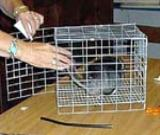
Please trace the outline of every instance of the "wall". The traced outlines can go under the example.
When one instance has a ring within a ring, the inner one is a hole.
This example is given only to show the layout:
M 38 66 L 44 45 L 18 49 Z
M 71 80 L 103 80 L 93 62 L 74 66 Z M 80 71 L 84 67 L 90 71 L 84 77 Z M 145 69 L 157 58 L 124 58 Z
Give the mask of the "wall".
M 137 3 L 150 4 L 159 4 L 160 2 L 160 0 L 114 0 L 114 2 L 125 3 L 136 3 L 137 5 Z
M 160 58 L 160 6 L 152 6 L 143 8 L 143 6 L 141 7 L 135 8 L 137 7 L 124 6 L 126 7 L 121 6 L 123 7 L 115 7 L 114 10 L 114 22 L 127 23 L 135 23 L 140 26 L 144 26 L 141 28 L 148 37 L 149 38 L 148 53 L 148 57 L 151 58 Z

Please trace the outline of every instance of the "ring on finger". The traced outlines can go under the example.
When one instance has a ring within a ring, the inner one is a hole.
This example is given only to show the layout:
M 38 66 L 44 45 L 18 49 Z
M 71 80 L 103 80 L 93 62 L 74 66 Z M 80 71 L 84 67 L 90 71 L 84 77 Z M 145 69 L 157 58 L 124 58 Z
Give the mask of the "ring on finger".
M 41 20 L 37 17 L 33 17 L 35 21 L 36 20 Z
M 55 65 L 57 64 L 57 61 L 56 60 L 52 60 L 52 64 Z

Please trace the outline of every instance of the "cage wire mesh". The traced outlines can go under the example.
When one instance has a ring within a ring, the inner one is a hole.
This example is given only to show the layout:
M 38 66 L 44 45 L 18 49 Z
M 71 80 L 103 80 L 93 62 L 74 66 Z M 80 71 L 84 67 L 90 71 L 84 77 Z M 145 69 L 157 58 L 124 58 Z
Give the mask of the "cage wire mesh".
M 86 26 L 54 27 L 44 28 L 39 30 L 34 38 L 34 41 L 47 42 L 54 44 L 58 47 L 62 47 L 72 52 L 72 63 L 69 69 L 66 69 L 62 71 L 57 71 L 37 68 L 15 59 L 6 59 L 6 76 L 7 98 L 10 101 L 34 95 L 54 92 L 54 87 L 56 83 L 56 93 L 57 109 L 60 114 L 68 114 L 100 112 L 110 112 L 125 111 L 142 110 L 145 108 L 146 94 L 146 81 L 147 59 L 147 37 L 137 28 L 135 24 L 118 24 L 114 25 L 94 25 Z M 12 34 L 17 38 L 24 39 L 21 34 L 16 32 Z
M 7 97 L 8 101 L 16 100 L 19 99 L 31 96 L 32 95 L 42 94 L 47 93 L 54 92 L 54 84 L 56 81 L 56 73 L 54 70 L 44 69 L 37 68 L 23 62 L 16 59 L 6 59 L 6 79 Z M 34 41 L 42 42 L 46 43 L 45 42 L 49 43 L 54 44 L 54 28 L 50 27 L 48 28 L 43 28 L 38 31 L 37 32 L 36 36 L 34 36 Z M 20 32 L 16 32 L 12 34 L 12 35 L 20 39 L 25 40 L 22 34 Z M 27 41 L 26 39 L 26 42 L 30 42 L 31 41 Z
M 147 39 L 145 35 L 137 28 L 135 24 L 119 24 L 115 25 L 99 25 L 83 26 L 61 27 L 55 28 L 55 46 L 62 47 L 68 49 L 72 54 L 72 63 L 71 68 L 63 71 L 57 71 L 57 100 L 58 112 L 61 114 L 92 113 L 93 112 L 108 112 L 125 111 L 142 110 L 145 108 L 146 92 L 146 80 L 147 58 Z

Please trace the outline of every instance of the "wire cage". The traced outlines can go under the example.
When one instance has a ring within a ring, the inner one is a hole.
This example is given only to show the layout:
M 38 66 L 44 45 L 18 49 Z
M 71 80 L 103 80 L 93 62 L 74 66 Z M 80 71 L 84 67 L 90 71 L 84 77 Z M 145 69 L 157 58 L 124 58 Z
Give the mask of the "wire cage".
M 128 111 L 141 110 L 145 109 L 146 93 L 146 81 L 147 59 L 147 37 L 137 28 L 135 24 L 117 24 L 113 25 L 100 25 L 82 26 L 60 27 L 55 28 L 55 45 L 58 47 L 63 47 L 72 52 L 72 63 L 70 68 L 62 71 L 57 71 L 56 77 L 57 81 L 56 86 L 57 84 L 57 100 L 58 112 L 61 114 L 70 114 L 100 112 L 107 112 Z
M 6 59 L 6 79 L 7 97 L 8 101 L 16 100 L 30 96 L 54 92 L 54 88 L 56 87 L 56 93 L 57 109 L 60 114 L 77 114 L 81 113 L 104 112 L 130 111 L 137 110 L 141 110 L 145 109 L 146 93 L 146 81 L 147 59 L 147 37 L 137 28 L 135 24 L 118 24 L 114 25 L 99 25 L 81 26 L 59 27 L 49 27 L 40 29 L 34 37 L 34 41 L 46 42 L 71 51 L 72 55 L 71 57 L 72 61 L 70 68 L 62 71 L 58 70 L 58 71 L 53 70 L 36 68 L 30 65 L 15 59 Z M 16 37 L 25 40 L 22 34 L 18 32 L 11 34 Z

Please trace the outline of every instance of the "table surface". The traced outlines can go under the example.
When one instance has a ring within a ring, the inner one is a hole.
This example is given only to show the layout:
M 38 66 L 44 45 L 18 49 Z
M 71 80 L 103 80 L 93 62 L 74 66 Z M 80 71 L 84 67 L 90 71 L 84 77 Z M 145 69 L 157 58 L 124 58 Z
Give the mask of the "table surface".
M 64 135 L 68 134 L 70 135 L 74 134 L 81 135 L 107 135 L 105 134 L 114 135 L 160 135 L 160 116 L 155 116 L 149 115 L 144 111 L 129 112 L 125 112 L 98 114 L 64 115 L 58 115 L 57 113 L 54 94 L 48 94 L 36 96 L 29 98 L 11 109 L 0 115 L 0 132 L 7 133 L 18 134 L 41 135 Z M 153 59 L 149 59 L 148 61 L 147 94 L 147 107 L 154 107 L 160 105 L 160 84 L 154 83 L 154 77 L 160 76 L 160 60 Z M 91 129 L 75 127 L 67 127 L 50 123 L 40 120 L 40 116 L 45 116 L 54 119 L 67 122 L 95 123 L 109 123 L 113 124 L 113 129 Z M 23 111 L 20 109 L 23 107 L 28 107 L 28 109 Z

